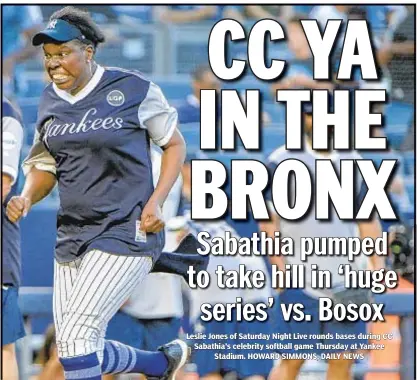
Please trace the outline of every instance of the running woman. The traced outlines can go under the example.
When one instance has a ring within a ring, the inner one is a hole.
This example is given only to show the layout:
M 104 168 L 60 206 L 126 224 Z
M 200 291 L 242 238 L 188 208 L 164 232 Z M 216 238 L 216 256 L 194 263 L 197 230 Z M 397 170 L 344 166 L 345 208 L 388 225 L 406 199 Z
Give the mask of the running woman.
M 35 141 L 30 153 L 23 165 L 26 181 L 22 194 L 11 199 L 7 208 L 8 217 L 14 222 L 27 214 L 32 205 L 47 197 L 57 182 L 60 196 L 55 254 L 54 309 L 58 355 L 63 366 L 66 379 L 101 379 L 104 373 L 138 373 L 162 379 L 174 379 L 177 371 L 186 361 L 188 351 L 185 342 L 176 340 L 152 352 L 143 351 L 112 341 L 104 340 L 108 322 L 129 296 L 134 288 L 148 275 L 159 256 L 164 245 L 163 221 L 161 207 L 180 172 L 185 156 L 185 143 L 177 128 L 177 111 L 168 104 L 159 87 L 137 72 L 116 68 L 105 68 L 96 63 L 94 58 L 98 45 L 106 39 L 88 13 L 73 7 L 66 7 L 52 14 L 48 27 L 33 37 L 33 45 L 43 45 L 45 68 L 52 82 L 45 88 L 40 103 Z M 150 140 L 163 149 L 160 179 L 154 189 L 150 151 Z

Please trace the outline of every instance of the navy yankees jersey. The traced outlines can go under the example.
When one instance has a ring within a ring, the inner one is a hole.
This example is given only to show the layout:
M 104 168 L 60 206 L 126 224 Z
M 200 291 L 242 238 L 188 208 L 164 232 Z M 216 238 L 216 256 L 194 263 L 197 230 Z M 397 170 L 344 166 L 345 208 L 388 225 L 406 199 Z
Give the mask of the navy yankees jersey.
M 2 280 L 3 284 L 10 284 L 16 286 L 20 285 L 21 256 L 20 251 L 20 232 L 18 224 L 12 222 L 6 217 L 5 206 L 12 196 L 16 195 L 20 156 L 23 139 L 23 133 L 22 120 L 20 115 L 7 99 L 3 98 L 2 103 L 2 174 L 10 177 L 13 183 L 11 190 L 2 205 L 2 263 Z
M 159 88 L 136 72 L 115 68 L 98 67 L 90 82 L 75 96 L 58 89 L 53 83 L 44 90 L 39 109 L 36 140 L 31 153 L 25 163 L 26 173 L 33 166 L 56 173 L 60 199 L 57 227 L 56 259 L 60 262 L 72 261 L 93 248 L 107 252 L 121 255 L 158 257 L 164 244 L 164 233 L 143 233 L 140 229 L 140 219 L 142 211 L 154 189 L 150 151 L 150 140 L 161 147 L 167 144 L 177 125 L 177 112 L 167 102 Z

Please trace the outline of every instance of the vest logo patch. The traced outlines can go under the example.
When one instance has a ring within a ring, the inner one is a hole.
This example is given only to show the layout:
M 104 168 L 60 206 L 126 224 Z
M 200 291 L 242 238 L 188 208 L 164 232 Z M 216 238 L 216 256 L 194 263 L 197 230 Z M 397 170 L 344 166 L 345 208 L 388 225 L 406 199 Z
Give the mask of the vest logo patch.
M 120 106 L 124 104 L 125 99 L 124 95 L 121 91 L 117 90 L 112 90 L 107 96 L 107 102 L 112 106 Z
M 135 241 L 138 242 L 146 243 L 147 239 L 146 232 L 142 231 L 141 228 L 141 224 L 140 220 L 137 220 L 136 223 L 135 237 Z

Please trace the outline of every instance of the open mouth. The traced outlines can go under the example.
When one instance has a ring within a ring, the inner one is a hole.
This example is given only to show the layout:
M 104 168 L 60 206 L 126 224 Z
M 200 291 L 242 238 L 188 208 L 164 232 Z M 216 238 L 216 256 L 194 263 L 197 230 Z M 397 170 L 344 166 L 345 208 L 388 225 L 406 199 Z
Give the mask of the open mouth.
M 54 83 L 58 85 L 66 83 L 69 79 L 69 76 L 64 74 L 52 74 L 51 77 Z

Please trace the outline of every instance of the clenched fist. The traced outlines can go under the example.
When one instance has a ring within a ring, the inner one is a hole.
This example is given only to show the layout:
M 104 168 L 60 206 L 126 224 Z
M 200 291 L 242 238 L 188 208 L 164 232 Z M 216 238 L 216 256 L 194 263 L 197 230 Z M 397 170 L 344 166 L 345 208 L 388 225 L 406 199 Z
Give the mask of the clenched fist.
M 15 196 L 10 199 L 10 200 L 7 205 L 6 212 L 8 218 L 11 222 L 15 223 L 19 221 L 22 216 L 25 217 L 29 211 L 31 207 L 31 203 L 29 199 L 25 197 L 21 196 Z
M 163 218 L 161 207 L 155 202 L 151 201 L 147 203 L 142 212 L 141 219 L 141 229 L 145 232 L 156 233 L 160 231 L 164 228 L 165 224 Z

